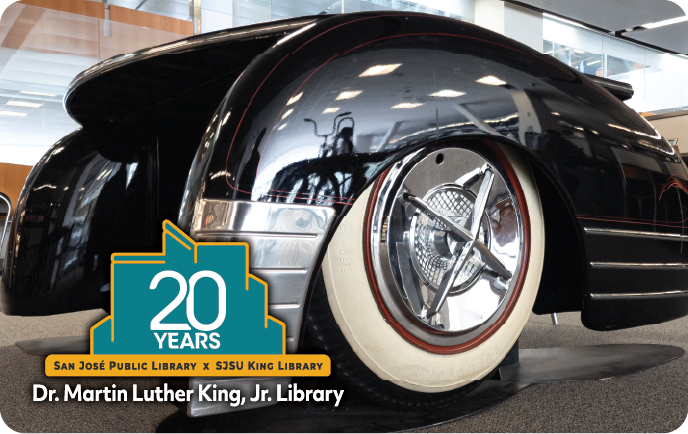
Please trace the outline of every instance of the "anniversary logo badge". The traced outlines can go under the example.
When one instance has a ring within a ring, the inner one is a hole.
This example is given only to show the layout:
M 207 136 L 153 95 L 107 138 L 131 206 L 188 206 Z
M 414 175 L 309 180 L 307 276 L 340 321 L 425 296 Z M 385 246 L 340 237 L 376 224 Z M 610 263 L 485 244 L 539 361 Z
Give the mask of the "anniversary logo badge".
M 46 376 L 79 377 L 99 376 L 148 377 L 310 377 L 329 376 L 331 371 L 330 358 L 324 354 L 286 354 L 285 324 L 268 314 L 268 284 L 248 272 L 248 244 L 241 242 L 196 242 L 166 219 L 163 223 L 163 248 L 161 253 L 114 253 L 111 257 L 111 313 L 90 329 L 90 354 L 52 354 L 45 359 Z M 210 386 L 193 390 L 179 390 L 173 394 L 166 384 L 150 393 L 150 400 L 190 400 L 196 391 L 207 400 L 233 399 L 237 396 L 230 391 L 209 390 Z M 87 394 L 86 400 L 127 400 L 127 391 L 106 388 L 95 391 L 82 391 L 81 385 L 71 386 L 66 384 L 64 399 L 82 400 L 82 392 Z M 34 400 L 60 400 L 58 392 L 37 383 L 34 387 Z M 294 394 L 320 396 L 314 391 L 299 391 L 297 387 L 282 391 L 277 384 L 277 400 L 287 401 Z M 333 397 L 339 403 L 343 391 L 318 391 L 324 398 Z M 267 391 L 256 390 L 254 400 L 272 398 L 266 397 Z M 142 400 L 134 384 L 133 400 Z

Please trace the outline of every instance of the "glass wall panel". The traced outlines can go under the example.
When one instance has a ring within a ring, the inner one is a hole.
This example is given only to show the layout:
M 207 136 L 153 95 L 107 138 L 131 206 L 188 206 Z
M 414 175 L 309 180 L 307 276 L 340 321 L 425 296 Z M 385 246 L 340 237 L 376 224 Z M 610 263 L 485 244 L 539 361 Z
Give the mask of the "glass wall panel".
M 97 18 L 15 3 L 8 8 L 0 21 L 0 162 L 28 165 L 34 165 L 52 144 L 79 126 L 65 112 L 62 102 L 67 86 L 78 73 L 103 59 L 143 48 L 176 40 L 186 36 Z
M 450 17 L 470 22 L 474 21 L 474 0 L 304 0 L 300 1 L 288 0 L 193 0 L 194 5 L 200 12 L 200 28 L 202 33 L 274 20 L 327 13 L 344 13 L 365 11 L 392 10 L 420 12 Z M 189 6 L 189 0 L 108 0 L 108 4 L 129 8 L 184 20 L 194 20 L 193 12 Z
M 108 4 L 151 13 L 178 19 L 183 20 L 190 20 L 189 0 L 109 0 L 105 1 L 99 0 L 92 0 Z M 232 2 L 225 0 L 226 4 Z
M 648 112 L 685 108 L 688 104 L 688 57 L 663 53 L 622 40 L 555 19 L 545 18 L 543 24 L 543 44 L 544 52 L 583 72 L 596 75 L 631 84 L 635 92 L 634 97 L 625 102 L 637 111 Z

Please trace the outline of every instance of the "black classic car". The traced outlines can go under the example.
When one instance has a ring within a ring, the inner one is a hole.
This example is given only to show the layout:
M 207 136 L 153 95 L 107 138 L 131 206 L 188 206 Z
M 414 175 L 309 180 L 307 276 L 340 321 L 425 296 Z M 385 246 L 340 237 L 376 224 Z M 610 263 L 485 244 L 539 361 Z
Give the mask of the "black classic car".
M 334 371 L 353 388 L 395 406 L 432 406 L 465 393 L 497 366 L 517 340 L 530 314 L 580 311 L 583 324 L 592 330 L 612 330 L 668 321 L 688 314 L 688 260 L 687 256 L 688 172 L 680 157 L 653 127 L 621 101 L 633 92 L 626 85 L 586 76 L 552 58 L 498 34 L 464 22 L 416 13 L 377 12 L 288 19 L 197 36 L 103 61 L 77 76 L 65 95 L 65 108 L 82 127 L 56 143 L 32 170 L 19 200 L 9 236 L 0 307 L 7 315 L 48 315 L 108 306 L 110 254 L 119 251 L 159 251 L 159 224 L 169 218 L 198 241 L 248 241 L 251 272 L 269 283 L 270 314 L 286 323 L 288 352 L 298 352 L 306 336 L 333 359 Z M 194 403 L 188 413 L 195 416 L 217 412 Z

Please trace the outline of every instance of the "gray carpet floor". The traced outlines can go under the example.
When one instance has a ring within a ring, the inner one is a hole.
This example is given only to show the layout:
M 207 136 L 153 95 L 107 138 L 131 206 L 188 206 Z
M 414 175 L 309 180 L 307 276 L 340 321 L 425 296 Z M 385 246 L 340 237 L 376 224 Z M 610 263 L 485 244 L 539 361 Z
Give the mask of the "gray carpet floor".
M 688 356 L 649 370 L 624 377 L 600 382 L 578 382 L 534 385 L 507 400 L 471 417 L 433 428 L 430 432 L 672 432 L 683 424 L 688 414 Z M 66 381 L 74 385 L 76 381 L 44 377 L 44 358 L 28 355 L 14 345 L 15 341 L 53 336 L 70 336 L 86 334 L 89 327 L 104 315 L 101 310 L 39 318 L 10 317 L 0 314 L 0 415 L 9 427 L 20 432 L 152 432 L 160 421 L 177 410 L 175 406 L 165 403 L 78 403 L 73 402 L 35 403 L 31 401 L 31 384 L 38 383 L 60 390 Z M 532 316 L 521 338 L 521 348 L 535 348 L 615 343 L 652 343 L 678 345 L 688 350 L 688 318 L 664 324 L 604 333 L 587 330 L 580 323 L 579 314 L 559 314 L 560 324 L 552 327 L 549 316 Z M 130 388 L 135 382 L 141 388 L 153 388 L 159 383 L 156 379 L 116 379 L 97 378 L 78 380 L 85 387 L 101 387 L 115 382 L 119 388 Z

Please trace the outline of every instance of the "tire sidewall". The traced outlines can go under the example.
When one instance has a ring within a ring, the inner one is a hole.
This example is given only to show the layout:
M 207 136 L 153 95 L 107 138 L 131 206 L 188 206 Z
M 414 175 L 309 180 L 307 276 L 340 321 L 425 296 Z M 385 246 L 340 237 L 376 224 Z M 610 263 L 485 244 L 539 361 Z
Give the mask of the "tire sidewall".
M 380 311 L 368 280 L 363 247 L 365 220 L 368 201 L 373 187 L 369 187 L 357 200 L 339 225 L 332 238 L 323 261 L 322 269 L 329 304 L 336 322 L 355 353 L 367 367 L 381 379 L 390 381 L 408 390 L 427 393 L 435 393 L 451 390 L 482 378 L 496 368 L 518 338 L 530 315 L 538 290 L 544 257 L 544 223 L 539 196 L 528 165 L 519 155 L 504 146 L 499 146 L 515 173 L 525 197 L 528 213 L 521 217 L 530 219 L 530 255 L 523 285 L 519 297 L 510 314 L 502 326 L 475 348 L 457 354 L 445 355 L 430 353 L 409 343 L 388 323 Z

